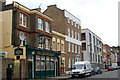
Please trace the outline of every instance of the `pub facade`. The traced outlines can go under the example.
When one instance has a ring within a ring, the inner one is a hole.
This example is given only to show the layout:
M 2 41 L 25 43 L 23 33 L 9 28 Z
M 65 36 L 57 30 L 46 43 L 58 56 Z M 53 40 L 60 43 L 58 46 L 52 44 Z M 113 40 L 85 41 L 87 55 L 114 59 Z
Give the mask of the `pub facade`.
M 59 51 L 53 51 L 52 48 L 52 42 L 51 27 L 51 23 L 53 22 L 52 18 L 49 17 L 45 15 L 40 12 L 40 8 L 34 9 L 30 9 L 22 5 L 17 2 L 13 2 L 12 4 L 6 5 L 4 3 L 3 8 L 1 14 L 3 14 L 3 18 L 2 18 L 4 22 L 3 21 L 2 27 L 4 27 L 3 30 L 3 37 L 5 41 L 3 41 L 3 50 L 7 52 L 7 58 L 14 58 L 15 60 L 13 65 L 14 67 L 13 71 L 15 75 L 12 76 L 12 78 L 30 78 L 28 79 L 35 78 L 42 78 L 53 77 L 59 75 L 59 63 L 60 65 L 59 57 L 61 54 L 61 52 Z M 9 40 L 8 41 L 7 43 L 5 39 Z M 8 46 L 6 48 L 6 45 L 10 45 Z M 6 23 L 7 22 L 9 23 Z

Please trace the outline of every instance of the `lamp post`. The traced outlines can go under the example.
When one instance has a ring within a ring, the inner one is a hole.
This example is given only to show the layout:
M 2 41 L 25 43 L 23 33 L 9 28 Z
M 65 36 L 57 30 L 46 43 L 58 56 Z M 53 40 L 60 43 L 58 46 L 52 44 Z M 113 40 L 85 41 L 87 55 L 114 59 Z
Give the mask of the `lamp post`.
M 32 77 L 34 80 L 34 73 L 35 69 L 34 71 L 35 67 L 34 69 L 35 63 L 34 64 L 35 60 L 34 62 L 35 59 L 35 54 L 34 56 L 35 52 L 33 50 L 32 55 L 33 55 L 32 58 Z

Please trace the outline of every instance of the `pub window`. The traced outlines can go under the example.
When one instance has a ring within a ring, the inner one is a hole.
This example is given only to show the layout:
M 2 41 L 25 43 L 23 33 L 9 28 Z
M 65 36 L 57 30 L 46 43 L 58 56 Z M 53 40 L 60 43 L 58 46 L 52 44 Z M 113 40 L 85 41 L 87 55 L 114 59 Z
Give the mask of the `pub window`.
M 45 56 L 41 56 L 41 64 L 40 68 L 41 70 L 45 70 Z
M 40 69 L 40 56 L 38 54 L 36 57 L 36 71 L 39 71 Z
M 54 70 L 54 60 L 52 56 L 51 58 L 51 63 L 50 61 L 51 65 L 51 70 Z
M 46 59 L 46 69 L 49 70 L 50 70 L 50 63 L 49 56 L 47 56 Z
M 26 15 L 22 13 L 20 13 L 20 17 L 19 24 L 24 27 L 27 27 L 27 15 Z

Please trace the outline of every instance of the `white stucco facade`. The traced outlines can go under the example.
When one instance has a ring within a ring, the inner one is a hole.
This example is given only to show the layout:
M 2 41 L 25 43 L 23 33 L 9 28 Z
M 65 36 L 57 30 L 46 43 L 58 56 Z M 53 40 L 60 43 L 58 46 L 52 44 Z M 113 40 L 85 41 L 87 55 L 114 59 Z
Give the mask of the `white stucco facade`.
M 102 42 L 100 37 L 99 37 L 87 28 L 85 29 L 81 29 L 81 37 L 83 32 L 84 34 L 85 32 L 85 37 L 86 39 L 85 40 L 81 40 L 81 44 L 84 43 L 86 43 L 86 50 L 82 50 L 82 54 L 83 54 L 84 61 L 90 61 L 92 63 L 100 63 L 101 65 L 102 61 Z M 90 34 L 91 36 L 91 41 L 90 38 Z

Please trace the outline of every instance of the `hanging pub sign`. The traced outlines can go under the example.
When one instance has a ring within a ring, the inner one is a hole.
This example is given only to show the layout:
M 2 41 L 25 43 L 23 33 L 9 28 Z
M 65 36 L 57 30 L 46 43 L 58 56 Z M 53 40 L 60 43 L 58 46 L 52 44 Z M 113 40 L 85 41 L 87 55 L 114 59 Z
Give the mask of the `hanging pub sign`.
M 23 49 L 21 48 L 16 48 L 15 51 L 15 53 L 13 54 L 18 55 L 23 55 Z
M 39 39 L 39 44 L 44 44 L 45 42 L 45 36 L 40 36 Z

